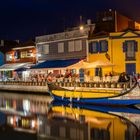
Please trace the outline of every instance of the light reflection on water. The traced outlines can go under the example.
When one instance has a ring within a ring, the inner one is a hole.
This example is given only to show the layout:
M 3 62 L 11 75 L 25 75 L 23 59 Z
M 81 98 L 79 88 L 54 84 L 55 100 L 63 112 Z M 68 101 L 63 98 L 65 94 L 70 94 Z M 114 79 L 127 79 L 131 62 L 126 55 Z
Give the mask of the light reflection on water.
M 140 139 L 140 110 L 136 108 L 109 107 L 105 106 L 86 105 L 82 105 L 74 104 L 73 105 L 64 103 L 56 102 L 51 102 L 52 98 L 48 96 L 42 95 L 36 95 L 8 93 L 4 93 L 0 92 L 0 128 L 4 128 L 5 130 L 12 129 L 17 132 L 22 132 L 31 133 L 37 135 L 38 140 L 46 139 L 47 140 L 51 139 L 84 140 L 136 140 Z

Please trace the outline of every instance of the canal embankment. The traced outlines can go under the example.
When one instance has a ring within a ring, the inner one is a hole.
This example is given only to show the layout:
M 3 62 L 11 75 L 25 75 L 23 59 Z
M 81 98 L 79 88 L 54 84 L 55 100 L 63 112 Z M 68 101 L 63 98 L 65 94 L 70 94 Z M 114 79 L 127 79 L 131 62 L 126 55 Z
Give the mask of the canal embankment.
M 12 81 L 8 81 L 6 82 L 0 82 L 0 91 L 8 91 L 17 92 L 32 93 L 37 93 L 48 94 L 48 88 L 47 83 L 43 82 L 20 82 L 16 81 L 12 82 L 14 81 L 10 82 Z

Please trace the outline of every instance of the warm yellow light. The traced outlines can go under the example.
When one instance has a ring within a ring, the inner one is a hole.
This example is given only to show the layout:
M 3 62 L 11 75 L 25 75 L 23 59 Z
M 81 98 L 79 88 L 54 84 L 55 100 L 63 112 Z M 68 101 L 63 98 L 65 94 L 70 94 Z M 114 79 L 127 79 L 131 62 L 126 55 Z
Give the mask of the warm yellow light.
M 83 30 L 84 28 L 82 24 L 80 27 L 80 30 Z

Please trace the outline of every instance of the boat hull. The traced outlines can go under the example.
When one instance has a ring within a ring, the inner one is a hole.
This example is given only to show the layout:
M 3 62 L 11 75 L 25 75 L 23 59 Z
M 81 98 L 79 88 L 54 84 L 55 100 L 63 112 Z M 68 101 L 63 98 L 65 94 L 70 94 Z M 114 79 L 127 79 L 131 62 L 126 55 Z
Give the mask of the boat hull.
M 113 99 L 109 98 L 99 99 L 86 98 L 77 100 L 76 98 L 71 99 L 69 98 L 64 98 L 57 96 L 53 95 L 54 100 L 59 101 L 67 102 L 72 103 L 88 104 L 92 104 L 107 105 L 120 105 L 124 106 L 122 105 L 126 106 L 131 105 L 135 105 L 140 104 L 140 99 Z
M 80 92 L 75 91 L 71 91 L 63 89 L 58 89 L 60 90 L 54 89 L 56 90 L 51 90 L 50 93 L 54 100 L 59 101 L 61 101 L 71 103 L 89 104 L 110 105 L 125 105 L 123 106 L 131 105 L 135 105 L 140 104 L 140 90 L 136 83 L 131 89 L 119 91 L 121 93 L 118 93 L 118 91 L 113 90 L 109 92 L 105 93 L 105 92 L 94 93 L 90 92 L 89 93 L 84 91 L 82 92 L 81 93 L 82 96 L 78 95 Z

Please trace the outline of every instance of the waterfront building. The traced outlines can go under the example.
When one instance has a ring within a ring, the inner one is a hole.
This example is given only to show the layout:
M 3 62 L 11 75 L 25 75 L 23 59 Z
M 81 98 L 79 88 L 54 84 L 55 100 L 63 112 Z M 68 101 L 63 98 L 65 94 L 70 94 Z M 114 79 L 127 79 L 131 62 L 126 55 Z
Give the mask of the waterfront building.
M 115 10 L 109 9 L 109 10 L 97 12 L 96 21 L 96 30 L 95 28 L 96 33 L 101 31 L 110 32 L 118 32 L 122 31 L 126 29 L 130 29 L 134 30 L 136 29 L 140 29 L 140 24 L 137 22 L 124 15 L 123 15 L 117 11 Z
M 24 43 L 20 43 L 20 44 L 15 46 L 11 48 L 5 52 L 5 64 L 0 67 L 1 75 L 1 80 L 7 81 L 8 80 L 14 80 L 12 79 L 19 80 L 25 80 L 27 76 L 28 75 L 26 70 L 29 68 L 30 68 L 31 65 L 36 64 L 36 52 L 35 43 L 31 40 Z
M 56 69 L 60 69 L 66 67 L 60 64 L 65 64 L 65 60 L 79 59 L 80 60 L 82 59 L 88 62 L 94 62 L 100 60 L 99 63 L 103 63 L 110 62 L 110 67 L 102 68 L 99 67 L 84 71 L 90 76 L 90 80 L 92 76 L 99 76 L 108 75 L 114 72 L 115 73 L 127 72 L 129 74 L 138 73 L 139 68 L 135 65 L 139 65 L 138 58 L 138 54 L 137 50 L 131 52 L 135 55 L 135 60 L 127 57 L 131 54 L 122 50 L 122 45 L 118 46 L 118 42 L 120 42 L 128 45 L 136 39 L 136 42 L 138 42 L 139 35 L 136 38 L 135 34 L 140 34 L 136 30 L 140 29 L 140 24 L 114 10 L 109 9 L 108 11 L 100 12 L 97 13 L 96 21 L 96 25 L 92 25 L 90 21 L 89 23 L 79 30 L 79 28 L 74 28 L 71 30 L 67 30 L 64 32 L 55 34 L 36 37 L 37 60 L 40 64 L 34 67 L 36 70 L 41 68 L 48 71 L 54 72 L 58 73 Z M 61 67 L 56 67 L 52 63 L 57 63 Z M 119 55 L 115 52 L 120 52 L 119 62 L 117 59 Z M 64 73 L 65 69 L 58 72 L 60 73 Z M 135 46 L 135 40 L 133 45 Z M 87 45 L 89 41 L 89 46 Z M 71 64 L 70 62 L 67 66 Z M 126 43 L 130 41 L 130 43 Z M 116 42 L 113 41 L 116 40 Z M 82 73 L 84 72 L 79 72 Z
M 4 64 L 5 62 L 5 58 L 4 57 L 5 53 L 13 47 L 17 45 L 19 43 L 16 41 L 4 40 L 0 40 L 0 66 Z
M 91 75 L 95 76 L 99 76 L 99 73 L 103 75 L 108 75 L 109 73 L 110 72 L 115 74 L 125 72 L 128 74 L 131 74 L 140 73 L 140 62 L 139 58 L 140 54 L 139 48 L 140 50 L 140 31 L 134 30 L 125 30 L 127 31 L 119 32 L 113 32 L 111 33 L 101 32 L 97 34 L 93 34 L 92 40 L 91 38 L 89 41 L 89 54 L 88 56 L 89 62 L 97 61 L 99 60 L 105 62 L 110 62 L 115 65 L 111 67 L 99 67 L 92 70 L 91 71 Z
M 6 62 L 5 61 L 5 56 L 6 52 L 10 50 L 17 45 L 18 45 L 18 41 L 3 40 L 0 40 L 0 82 L 3 78 L 4 80 L 4 75 L 6 75 L 6 71 L 3 69 L 1 69 L 2 65 L 3 67 Z
M 53 34 L 40 36 L 36 37 L 36 41 L 37 57 L 37 61 L 39 64 L 32 68 L 36 69 L 41 70 L 41 69 L 45 71 L 46 69 L 46 73 L 49 73 L 53 68 L 53 72 L 58 73 L 63 73 L 63 70 L 57 70 L 63 68 L 84 59 L 86 60 L 88 53 L 88 39 L 89 31 L 93 31 L 95 26 L 96 25 L 92 24 L 90 20 L 88 20 L 88 23 L 84 25 L 84 24 L 80 27 L 81 28 L 77 27 L 70 29 L 64 31 L 64 32 Z M 61 66 L 60 64 L 61 62 Z

